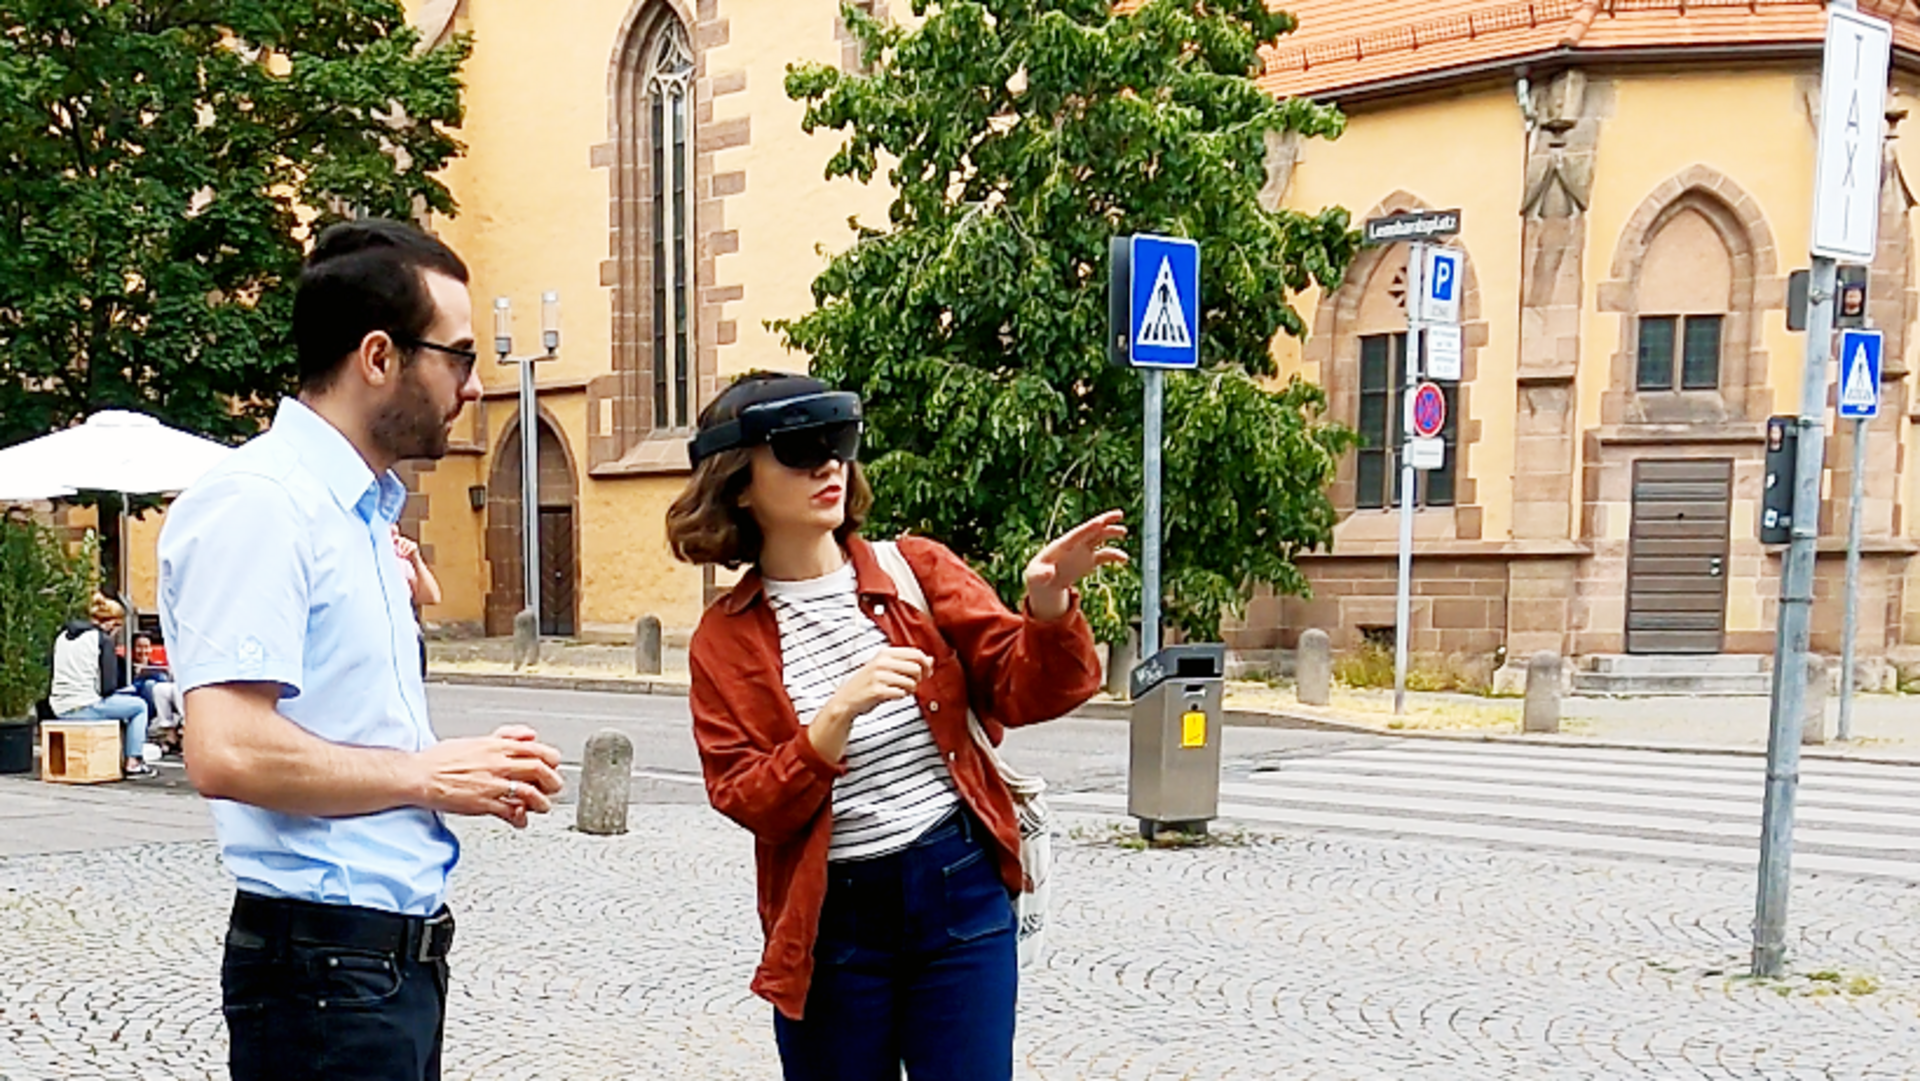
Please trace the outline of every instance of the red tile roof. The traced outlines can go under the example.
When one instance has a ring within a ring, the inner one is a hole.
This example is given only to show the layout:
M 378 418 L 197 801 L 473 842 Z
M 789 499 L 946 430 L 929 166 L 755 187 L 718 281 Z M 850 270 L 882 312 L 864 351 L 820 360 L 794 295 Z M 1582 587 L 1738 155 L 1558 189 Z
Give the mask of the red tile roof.
M 1268 50 L 1263 86 L 1277 95 L 1330 95 L 1378 84 L 1562 52 L 1593 58 L 1609 51 L 1682 48 L 1814 46 L 1824 37 L 1826 0 L 1275 0 L 1299 19 L 1299 28 Z M 1920 56 L 1920 0 L 1860 0 L 1860 10 L 1894 22 L 1897 49 Z

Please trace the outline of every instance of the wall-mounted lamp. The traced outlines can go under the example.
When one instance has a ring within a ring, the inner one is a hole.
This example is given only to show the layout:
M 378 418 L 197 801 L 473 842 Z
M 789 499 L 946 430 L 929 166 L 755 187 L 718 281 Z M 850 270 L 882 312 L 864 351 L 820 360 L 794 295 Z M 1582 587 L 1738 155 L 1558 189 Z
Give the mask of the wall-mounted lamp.
M 494 299 L 494 342 L 496 352 L 503 362 L 512 352 L 510 299 L 505 296 Z
M 544 348 L 550 356 L 558 350 L 560 339 L 560 318 L 559 297 L 557 291 L 548 291 L 542 294 L 542 335 Z
M 476 512 L 484 510 L 487 500 L 487 490 L 485 485 L 477 484 L 469 487 L 467 492 L 471 509 Z

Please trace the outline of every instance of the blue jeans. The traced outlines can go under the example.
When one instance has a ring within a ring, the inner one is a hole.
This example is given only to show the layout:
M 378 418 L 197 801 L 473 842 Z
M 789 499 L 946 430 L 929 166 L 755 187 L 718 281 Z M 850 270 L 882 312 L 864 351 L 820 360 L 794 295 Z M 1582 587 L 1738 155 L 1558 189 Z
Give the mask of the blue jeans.
M 1013 909 L 983 826 L 962 810 L 929 831 L 906 850 L 874 859 L 831 863 L 811 986 L 802 1022 L 775 1015 L 775 1029 L 786 1081 L 899 1081 L 903 1064 L 910 1081 L 1011 1081 L 1017 983 L 1017 955 Z
M 141 759 L 146 741 L 149 717 L 147 705 L 140 697 L 129 691 L 123 691 L 90 705 L 61 715 L 63 719 L 84 720 L 116 720 L 122 722 L 124 755 L 128 759 Z

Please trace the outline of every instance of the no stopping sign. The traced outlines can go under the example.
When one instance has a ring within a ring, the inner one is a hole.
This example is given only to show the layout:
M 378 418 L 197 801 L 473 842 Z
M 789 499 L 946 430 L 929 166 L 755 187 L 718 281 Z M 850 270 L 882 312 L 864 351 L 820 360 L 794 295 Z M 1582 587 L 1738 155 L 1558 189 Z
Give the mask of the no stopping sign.
M 1446 422 L 1446 402 L 1441 388 L 1433 382 L 1421 382 L 1414 391 L 1409 408 L 1411 430 L 1414 435 L 1421 438 L 1431 438 L 1439 435 Z

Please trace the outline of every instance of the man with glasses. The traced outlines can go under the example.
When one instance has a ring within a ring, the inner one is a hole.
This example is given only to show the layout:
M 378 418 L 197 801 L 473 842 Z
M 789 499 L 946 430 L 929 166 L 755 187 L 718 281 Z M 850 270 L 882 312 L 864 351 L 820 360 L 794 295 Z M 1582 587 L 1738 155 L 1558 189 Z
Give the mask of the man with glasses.
M 402 223 L 374 220 L 338 224 L 319 235 L 298 284 L 293 313 L 300 396 L 282 402 L 271 429 L 236 452 L 183 496 L 169 513 L 160 542 L 160 605 L 175 678 L 185 697 L 188 777 L 211 804 L 225 864 L 239 884 L 225 945 L 222 980 L 233 1081 L 431 1081 L 438 1078 L 453 922 L 444 900 L 459 846 L 443 815 L 492 815 L 521 828 L 560 789 L 559 754 L 524 727 L 503 727 L 488 738 L 438 741 L 429 722 L 409 595 L 392 548 L 391 532 L 407 494 L 390 468 L 404 458 L 441 458 L 463 404 L 479 397 L 466 266 L 445 244 Z

